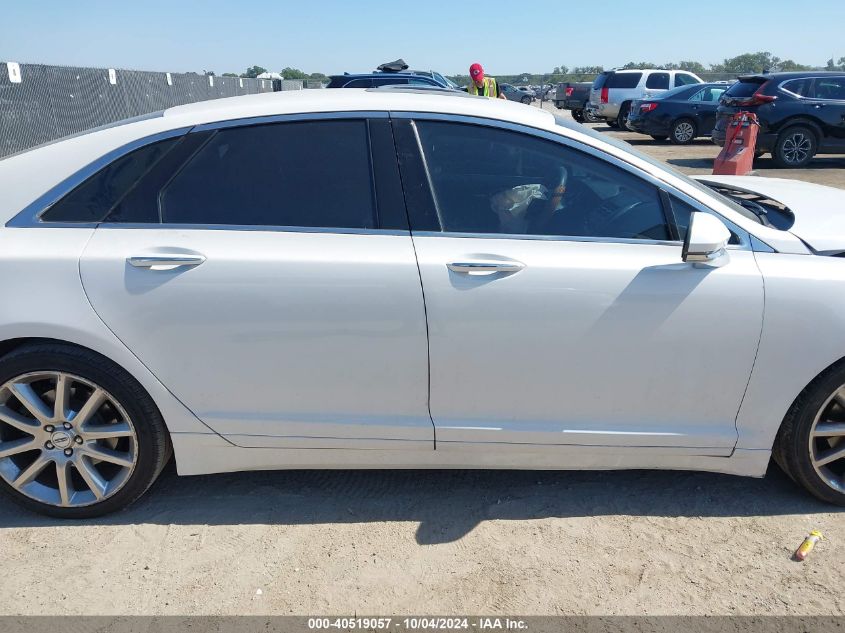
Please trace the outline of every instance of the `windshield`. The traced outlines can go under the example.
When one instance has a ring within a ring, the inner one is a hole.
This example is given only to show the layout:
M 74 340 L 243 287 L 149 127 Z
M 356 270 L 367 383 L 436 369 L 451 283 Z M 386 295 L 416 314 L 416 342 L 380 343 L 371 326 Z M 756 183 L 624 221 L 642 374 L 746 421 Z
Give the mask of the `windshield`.
M 656 159 L 638 150 L 630 144 L 608 135 L 604 135 L 588 127 L 577 124 L 558 115 L 554 115 L 557 125 L 568 129 L 572 129 L 602 141 L 626 152 L 681 179 L 686 183 L 699 190 L 717 199 L 737 213 L 746 218 L 762 224 L 760 217 L 754 213 L 718 191 L 689 177 L 665 162 Z

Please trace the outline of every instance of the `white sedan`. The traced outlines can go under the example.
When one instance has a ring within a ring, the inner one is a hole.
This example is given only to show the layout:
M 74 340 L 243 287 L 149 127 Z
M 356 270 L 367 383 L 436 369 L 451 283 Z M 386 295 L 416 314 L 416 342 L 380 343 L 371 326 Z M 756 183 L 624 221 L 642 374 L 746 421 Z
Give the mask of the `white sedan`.
M 345 90 L 256 95 L 181 106 L 0 160 L 0 488 L 26 507 L 58 517 L 92 517 L 124 507 L 145 493 L 173 454 L 180 475 L 259 469 L 350 468 L 687 469 L 763 477 L 772 455 L 795 481 L 826 502 L 845 504 L 845 191 L 758 178 L 691 180 L 619 143 L 541 111 L 498 100 L 397 90 Z

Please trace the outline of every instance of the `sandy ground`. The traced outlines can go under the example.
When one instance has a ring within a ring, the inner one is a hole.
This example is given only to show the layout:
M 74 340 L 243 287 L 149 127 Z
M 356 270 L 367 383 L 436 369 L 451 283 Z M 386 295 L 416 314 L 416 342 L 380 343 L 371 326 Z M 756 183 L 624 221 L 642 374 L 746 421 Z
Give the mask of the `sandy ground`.
M 813 501 L 774 467 L 763 481 L 708 474 L 635 471 L 625 472 L 300 472 L 254 473 L 178 478 L 171 466 L 145 498 L 126 512 L 91 522 L 59 522 L 28 514 L 0 498 L 0 614 L 426 614 L 493 613 L 502 614 L 845 614 L 845 511 Z M 687 171 L 705 172 L 717 149 L 704 140 L 685 150 L 613 132 Z M 761 174 L 795 177 L 845 187 L 845 157 L 818 159 L 811 169 L 788 173 L 767 169 L 766 160 L 759 161 Z M 810 529 L 821 529 L 827 537 L 803 564 L 789 558 Z

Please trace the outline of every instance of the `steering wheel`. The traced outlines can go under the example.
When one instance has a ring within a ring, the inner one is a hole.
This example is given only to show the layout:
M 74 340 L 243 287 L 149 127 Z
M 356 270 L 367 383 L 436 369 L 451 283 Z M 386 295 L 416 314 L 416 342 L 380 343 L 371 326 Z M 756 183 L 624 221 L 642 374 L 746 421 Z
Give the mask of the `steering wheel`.
M 643 205 L 650 204 L 648 201 L 639 200 L 630 204 L 615 212 L 602 223 L 602 228 L 611 227 L 625 216 Z M 629 237 L 637 237 L 638 234 L 633 234 Z

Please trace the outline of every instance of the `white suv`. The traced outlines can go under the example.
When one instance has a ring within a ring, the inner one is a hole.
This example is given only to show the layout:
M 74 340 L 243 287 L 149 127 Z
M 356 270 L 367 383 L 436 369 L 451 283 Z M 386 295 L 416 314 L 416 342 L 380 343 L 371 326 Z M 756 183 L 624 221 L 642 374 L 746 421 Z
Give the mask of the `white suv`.
M 612 70 L 601 73 L 592 84 L 589 108 L 597 117 L 606 121 L 613 127 L 625 129 L 627 116 L 632 100 L 647 99 L 679 86 L 702 83 L 701 79 L 692 73 L 684 71 L 648 69 L 632 69 L 630 70 Z

